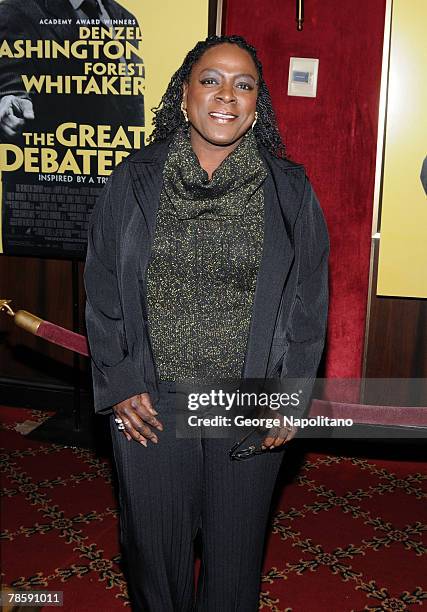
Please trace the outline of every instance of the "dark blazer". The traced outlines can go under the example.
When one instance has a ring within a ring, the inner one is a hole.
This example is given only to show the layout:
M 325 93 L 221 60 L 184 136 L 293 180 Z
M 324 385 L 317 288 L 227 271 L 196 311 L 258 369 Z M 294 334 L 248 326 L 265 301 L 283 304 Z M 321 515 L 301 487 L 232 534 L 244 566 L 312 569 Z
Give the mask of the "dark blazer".
M 115 169 L 93 211 L 89 226 L 88 247 L 84 276 L 87 297 L 86 314 L 87 329 L 92 361 L 95 407 L 96 413 L 109 413 L 113 405 L 136 394 L 149 392 L 156 402 L 158 389 L 148 330 L 145 291 L 145 275 L 150 255 L 162 182 L 162 172 L 168 149 L 169 139 L 151 145 L 127 158 Z M 315 377 L 325 341 L 328 300 L 328 265 L 329 243 L 325 221 L 320 207 L 302 166 L 273 157 L 263 146 L 259 150 L 270 173 L 264 184 L 265 214 L 264 246 L 257 280 L 248 342 L 242 377 L 259 379 L 284 377 L 311 379 Z

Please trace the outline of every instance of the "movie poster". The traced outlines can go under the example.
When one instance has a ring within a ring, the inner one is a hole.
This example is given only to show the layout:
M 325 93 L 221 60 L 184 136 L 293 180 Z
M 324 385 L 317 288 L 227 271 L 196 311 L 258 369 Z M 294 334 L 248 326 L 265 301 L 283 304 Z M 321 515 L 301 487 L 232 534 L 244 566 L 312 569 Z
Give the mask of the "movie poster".
M 189 48 L 207 34 L 208 1 L 188 0 L 179 3 L 166 1 L 160 12 L 158 2 L 136 0 L 0 0 L 0 158 L 1 180 L 1 253 L 10 254 L 82 259 L 85 254 L 88 218 L 99 193 L 115 166 L 133 151 L 142 147 L 151 128 L 151 107 L 160 103 L 161 91 Z

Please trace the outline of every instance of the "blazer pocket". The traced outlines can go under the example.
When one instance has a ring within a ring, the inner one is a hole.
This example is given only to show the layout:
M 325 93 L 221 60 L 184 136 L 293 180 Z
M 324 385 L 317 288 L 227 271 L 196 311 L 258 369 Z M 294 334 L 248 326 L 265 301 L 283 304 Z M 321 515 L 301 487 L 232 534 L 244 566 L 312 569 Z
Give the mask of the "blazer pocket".
M 283 364 L 283 362 L 287 352 L 289 344 L 286 340 L 273 340 L 270 355 L 269 361 L 270 365 L 267 373 L 268 377 L 272 378 L 278 375 L 280 376 Z
M 118 331 L 121 345 L 124 354 L 128 354 L 128 345 L 126 336 L 124 323 L 122 322 L 119 327 Z

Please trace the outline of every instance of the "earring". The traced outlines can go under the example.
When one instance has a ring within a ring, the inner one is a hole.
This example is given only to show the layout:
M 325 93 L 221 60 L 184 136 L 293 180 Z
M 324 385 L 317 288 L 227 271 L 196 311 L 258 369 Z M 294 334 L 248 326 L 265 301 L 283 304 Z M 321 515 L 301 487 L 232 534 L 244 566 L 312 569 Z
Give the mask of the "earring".
M 184 103 L 182 99 L 181 106 L 181 110 L 184 116 L 185 122 L 188 123 L 188 116 L 187 111 L 184 107 Z
M 254 117 L 255 117 L 251 127 L 253 128 L 251 129 L 253 129 L 257 121 L 258 118 L 258 114 L 256 110 L 255 113 Z

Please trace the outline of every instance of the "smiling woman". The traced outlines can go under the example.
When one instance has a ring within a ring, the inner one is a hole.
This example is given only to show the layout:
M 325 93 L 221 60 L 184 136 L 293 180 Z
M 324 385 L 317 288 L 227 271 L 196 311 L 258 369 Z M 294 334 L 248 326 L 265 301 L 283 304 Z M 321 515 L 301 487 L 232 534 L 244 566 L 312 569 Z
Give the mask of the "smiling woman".
M 130 156 L 116 168 L 96 205 L 90 222 L 85 277 L 87 297 L 86 321 L 91 352 L 96 412 L 109 414 L 115 462 L 120 486 L 121 542 L 127 559 L 129 587 L 134 612 L 256 612 L 259 607 L 259 592 L 265 530 L 273 490 L 286 446 L 297 433 L 292 425 L 273 426 L 257 436 L 258 443 L 243 448 L 242 427 L 223 421 L 223 437 L 209 436 L 207 427 L 192 427 L 191 436 L 176 435 L 175 426 L 177 383 L 203 384 L 205 390 L 224 387 L 225 382 L 261 379 L 286 377 L 314 379 L 324 344 L 328 296 L 327 270 L 329 245 L 323 214 L 302 167 L 287 160 L 256 50 L 239 36 L 211 37 L 196 44 L 172 78 L 156 112 L 150 146 Z M 194 592 L 194 539 L 199 532 L 202 543 L 202 560 L 196 596 Z
M 234 44 L 225 44 L 213 47 L 206 52 L 193 68 L 188 82 L 184 82 L 183 95 L 183 108 L 187 110 L 188 118 L 192 127 L 191 136 L 191 143 L 200 163 L 211 177 L 213 171 L 238 145 L 255 120 L 258 91 L 258 74 L 254 61 L 247 51 Z

